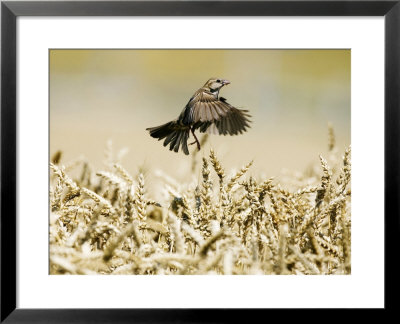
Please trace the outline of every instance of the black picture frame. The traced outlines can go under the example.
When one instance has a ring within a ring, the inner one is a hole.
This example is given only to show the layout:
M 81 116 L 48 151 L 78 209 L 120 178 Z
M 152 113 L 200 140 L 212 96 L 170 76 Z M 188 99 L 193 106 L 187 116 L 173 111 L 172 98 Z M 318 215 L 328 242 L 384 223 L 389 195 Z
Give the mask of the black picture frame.
M 1 322 L 10 323 L 80 323 L 173 322 L 177 323 L 208 322 L 235 322 L 243 315 L 256 318 L 265 316 L 266 309 L 251 310 L 237 309 L 216 309 L 212 310 L 194 309 L 21 309 L 16 307 L 17 294 L 16 289 L 16 244 L 17 240 L 16 225 L 17 199 L 16 148 L 17 139 L 16 108 L 16 19 L 20 16 L 384 16 L 385 24 L 385 179 L 385 310 L 393 309 L 396 305 L 394 294 L 399 281 L 393 264 L 398 256 L 395 239 L 399 237 L 400 220 L 399 185 L 399 165 L 400 147 L 399 143 L 400 97 L 400 0 L 386 1 L 263 1 L 167 1 L 5 1 L 1 1 Z

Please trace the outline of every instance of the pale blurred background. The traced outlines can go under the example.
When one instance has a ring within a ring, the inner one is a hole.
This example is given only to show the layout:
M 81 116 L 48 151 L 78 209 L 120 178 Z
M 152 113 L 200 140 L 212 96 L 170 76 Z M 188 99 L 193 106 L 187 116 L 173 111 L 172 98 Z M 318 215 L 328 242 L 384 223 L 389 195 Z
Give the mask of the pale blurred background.
M 197 155 L 198 160 L 213 147 L 226 169 L 239 168 L 254 158 L 253 173 L 262 173 L 266 176 L 278 176 L 283 168 L 295 171 L 302 171 L 319 160 L 318 154 L 326 154 L 328 147 L 328 122 L 332 123 L 335 131 L 337 148 L 341 154 L 350 143 L 350 93 L 350 50 L 51 50 L 50 55 L 50 155 L 60 149 L 63 153 L 62 162 L 84 155 L 95 168 L 103 168 L 104 152 L 107 140 L 112 140 L 114 149 L 130 149 L 121 162 L 134 176 L 142 166 L 150 173 L 156 169 L 161 169 L 180 179 L 191 170 L 192 156 L 171 152 L 155 139 L 151 138 L 145 128 L 162 124 L 177 117 L 194 92 L 212 76 L 230 80 L 231 84 L 223 88 L 220 94 L 236 107 L 248 109 L 253 117 L 252 129 L 243 135 L 230 137 L 211 135 L 206 146 Z M 195 144 L 189 150 L 195 150 Z

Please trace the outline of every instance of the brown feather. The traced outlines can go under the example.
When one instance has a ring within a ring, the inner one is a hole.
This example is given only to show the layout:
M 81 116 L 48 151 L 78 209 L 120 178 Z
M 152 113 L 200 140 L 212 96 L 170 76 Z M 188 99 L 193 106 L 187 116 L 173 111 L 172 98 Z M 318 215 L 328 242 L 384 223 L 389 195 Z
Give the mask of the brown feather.
M 206 105 L 205 103 L 204 108 L 206 111 L 206 120 L 211 121 L 213 120 L 213 116 L 212 115 L 210 106 L 207 103 Z
M 214 120 L 218 120 L 220 118 L 220 114 L 219 116 L 217 109 L 219 108 L 217 108 L 217 104 L 211 103 L 210 103 L 212 115 L 213 115 Z

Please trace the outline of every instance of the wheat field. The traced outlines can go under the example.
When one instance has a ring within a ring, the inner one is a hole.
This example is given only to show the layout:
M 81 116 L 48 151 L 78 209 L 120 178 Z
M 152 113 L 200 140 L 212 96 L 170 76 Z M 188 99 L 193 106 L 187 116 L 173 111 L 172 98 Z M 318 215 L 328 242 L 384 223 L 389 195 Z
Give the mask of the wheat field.
M 329 127 L 329 153 L 327 157 L 319 156 L 321 162 L 301 173 L 289 172 L 278 182 L 273 178 L 266 179 L 247 175 L 254 161 L 250 161 L 238 170 L 225 170 L 217 152 L 194 152 L 191 157 L 191 174 L 187 176 L 187 183 L 181 183 L 161 171 L 151 171 L 163 182 L 157 189 L 163 198 L 155 201 L 149 194 L 146 185 L 146 171 L 133 176 L 125 169 L 110 145 L 106 151 L 104 169 L 95 171 L 88 160 L 82 158 L 62 164 L 62 152 L 57 152 L 50 160 L 50 215 L 49 220 L 50 274 L 143 274 L 216 275 L 279 274 L 284 275 L 351 274 L 351 197 L 350 180 L 351 176 L 350 147 L 340 155 L 336 147 L 333 129 Z M 206 134 L 202 139 L 203 143 L 208 140 Z

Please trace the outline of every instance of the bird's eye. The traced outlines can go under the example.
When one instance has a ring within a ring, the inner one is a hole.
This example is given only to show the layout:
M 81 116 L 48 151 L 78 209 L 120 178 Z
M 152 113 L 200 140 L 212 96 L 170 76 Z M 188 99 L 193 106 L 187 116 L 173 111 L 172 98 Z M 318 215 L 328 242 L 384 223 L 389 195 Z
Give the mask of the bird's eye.
M 219 83 L 222 81 L 219 79 L 217 79 L 216 82 Z

